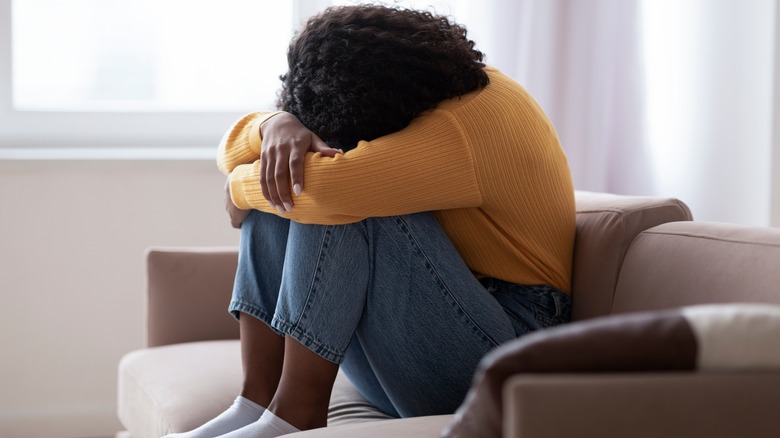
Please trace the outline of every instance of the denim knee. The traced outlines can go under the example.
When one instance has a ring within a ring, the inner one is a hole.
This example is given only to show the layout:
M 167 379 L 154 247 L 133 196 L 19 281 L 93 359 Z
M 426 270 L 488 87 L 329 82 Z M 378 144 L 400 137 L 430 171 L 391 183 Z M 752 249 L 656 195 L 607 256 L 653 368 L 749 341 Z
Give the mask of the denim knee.
M 252 210 L 242 223 L 238 262 L 231 301 L 228 310 L 237 320 L 241 312 L 250 315 L 270 325 L 276 307 L 281 280 L 290 221 L 277 216 Z

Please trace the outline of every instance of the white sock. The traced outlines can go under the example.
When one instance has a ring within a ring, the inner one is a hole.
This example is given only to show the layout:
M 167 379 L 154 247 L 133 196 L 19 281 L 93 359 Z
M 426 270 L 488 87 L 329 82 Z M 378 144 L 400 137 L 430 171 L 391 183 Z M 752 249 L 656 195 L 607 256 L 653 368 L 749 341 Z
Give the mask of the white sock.
M 299 430 L 269 410 L 266 410 L 259 420 L 242 428 L 221 436 L 220 438 L 273 438 L 292 433 L 299 432 Z
M 244 397 L 238 396 L 230 407 L 218 416 L 199 427 L 189 432 L 166 435 L 164 438 L 214 438 L 238 429 L 255 422 L 260 418 L 266 410 L 264 407 Z

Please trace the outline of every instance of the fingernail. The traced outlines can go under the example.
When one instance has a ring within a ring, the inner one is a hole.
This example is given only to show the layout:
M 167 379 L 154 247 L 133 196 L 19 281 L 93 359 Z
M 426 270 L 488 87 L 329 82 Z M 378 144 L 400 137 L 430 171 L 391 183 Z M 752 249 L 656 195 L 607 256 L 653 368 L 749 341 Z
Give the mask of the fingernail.
M 295 183 L 297 184 L 294 184 L 293 191 L 296 196 L 300 196 L 302 191 L 301 185 L 299 183 Z
M 292 205 L 290 203 L 286 202 L 283 203 L 286 211 L 288 213 L 292 211 Z
M 277 205 L 276 208 L 280 214 L 284 214 L 286 213 L 284 209 L 280 206 Z

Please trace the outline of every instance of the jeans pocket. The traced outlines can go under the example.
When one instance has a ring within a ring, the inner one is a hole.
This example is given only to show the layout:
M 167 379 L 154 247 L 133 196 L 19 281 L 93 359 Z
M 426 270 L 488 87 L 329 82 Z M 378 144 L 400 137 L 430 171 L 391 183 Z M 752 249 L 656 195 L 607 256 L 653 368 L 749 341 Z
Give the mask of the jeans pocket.
M 570 321 L 571 307 L 571 300 L 570 295 L 553 287 L 545 285 L 521 285 L 510 283 L 495 279 L 490 279 L 489 285 L 485 284 L 488 290 L 503 307 L 512 321 L 518 336 L 535 330 L 554 326 Z
M 571 300 L 569 295 L 554 288 L 541 285 L 543 286 L 526 286 L 521 288 L 520 294 L 530 303 L 534 310 L 534 318 L 546 327 L 557 325 L 562 323 L 569 322 L 571 310 Z

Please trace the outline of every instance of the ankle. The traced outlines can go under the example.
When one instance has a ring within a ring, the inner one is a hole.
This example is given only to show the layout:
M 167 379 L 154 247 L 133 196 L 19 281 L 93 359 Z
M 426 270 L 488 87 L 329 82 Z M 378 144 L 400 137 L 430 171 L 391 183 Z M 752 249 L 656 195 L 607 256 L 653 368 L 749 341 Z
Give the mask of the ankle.
M 299 404 L 295 406 L 290 406 L 272 402 L 269 408 L 275 415 L 281 418 L 293 426 L 300 430 L 307 430 L 326 427 L 327 425 L 328 404 L 323 406 L 319 404 L 315 406 L 308 406 Z
M 245 398 L 261 406 L 266 407 L 271 403 L 272 397 L 262 392 L 246 388 L 241 391 L 240 395 Z

